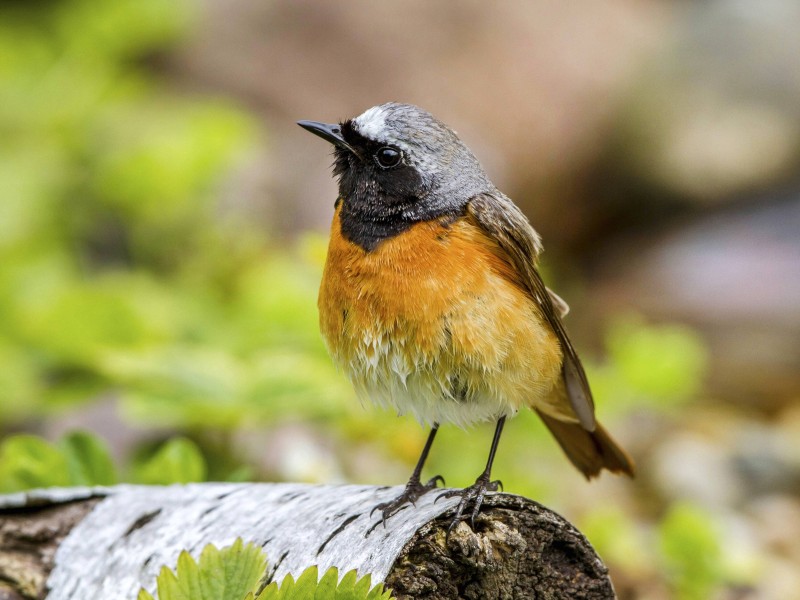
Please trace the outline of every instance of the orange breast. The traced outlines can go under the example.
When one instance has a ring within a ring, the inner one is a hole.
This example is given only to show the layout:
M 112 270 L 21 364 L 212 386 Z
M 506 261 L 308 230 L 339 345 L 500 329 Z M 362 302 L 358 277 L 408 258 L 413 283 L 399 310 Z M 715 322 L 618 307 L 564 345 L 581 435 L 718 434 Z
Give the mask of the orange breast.
M 382 242 L 370 253 L 341 237 L 338 208 L 331 229 L 331 238 L 319 298 L 321 332 L 334 359 L 352 381 L 359 395 L 402 412 L 411 412 L 423 422 L 453 422 L 463 425 L 512 413 L 522 405 L 536 406 L 545 400 L 560 372 L 561 352 L 555 336 L 495 244 L 478 227 L 463 218 L 449 224 L 440 221 L 420 222 L 401 234 Z

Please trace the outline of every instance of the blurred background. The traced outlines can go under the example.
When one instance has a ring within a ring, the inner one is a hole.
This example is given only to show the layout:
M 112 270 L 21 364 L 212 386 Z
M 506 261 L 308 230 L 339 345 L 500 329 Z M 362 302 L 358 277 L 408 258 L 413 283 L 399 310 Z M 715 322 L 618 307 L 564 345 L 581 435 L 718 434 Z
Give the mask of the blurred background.
M 0 4 L 0 493 L 44 485 L 215 480 L 251 480 L 404 484 L 428 432 L 411 420 L 361 406 L 326 354 L 317 330 L 316 296 L 336 192 L 329 147 L 293 124 L 298 119 L 337 121 L 389 100 L 419 103 L 453 127 L 481 159 L 494 182 L 522 207 L 545 240 L 544 277 L 573 307 L 566 324 L 586 363 L 602 419 L 637 460 L 639 475 L 633 482 L 607 475 L 589 484 L 572 468 L 530 412 L 507 426 L 494 471 L 509 491 L 537 499 L 577 523 L 606 560 L 621 599 L 800 599 L 800 35 L 800 5 L 794 0 L 527 2 L 325 2 L 321 0 L 6 0 Z M 443 427 L 426 472 L 443 474 L 451 486 L 469 485 L 483 467 L 492 434 L 490 425 L 467 431 Z

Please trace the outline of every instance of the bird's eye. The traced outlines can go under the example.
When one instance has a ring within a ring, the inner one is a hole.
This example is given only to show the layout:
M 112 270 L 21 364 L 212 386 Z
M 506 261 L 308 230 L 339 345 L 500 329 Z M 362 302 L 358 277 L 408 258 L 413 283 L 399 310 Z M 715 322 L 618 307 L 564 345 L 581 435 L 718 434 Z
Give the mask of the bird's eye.
M 401 152 L 395 148 L 386 146 L 379 149 L 375 154 L 375 159 L 379 166 L 383 168 L 391 168 L 398 165 L 402 157 Z

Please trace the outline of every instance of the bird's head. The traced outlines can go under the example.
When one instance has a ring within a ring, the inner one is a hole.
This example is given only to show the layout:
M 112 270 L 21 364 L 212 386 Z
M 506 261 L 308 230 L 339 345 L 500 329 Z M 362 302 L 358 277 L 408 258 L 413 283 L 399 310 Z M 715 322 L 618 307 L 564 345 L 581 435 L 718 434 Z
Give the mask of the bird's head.
M 475 196 L 495 190 L 476 158 L 452 130 L 425 110 L 409 104 L 387 103 L 369 109 L 357 117 L 335 124 L 328 124 L 312 121 L 299 121 L 300 126 L 334 144 L 334 173 L 338 179 L 343 218 L 347 218 L 356 230 L 348 232 L 343 220 L 343 232 L 369 238 L 366 245 L 374 245 L 389 234 L 398 233 L 416 222 L 462 212 L 468 201 Z M 351 239 L 366 247 L 351 235 Z

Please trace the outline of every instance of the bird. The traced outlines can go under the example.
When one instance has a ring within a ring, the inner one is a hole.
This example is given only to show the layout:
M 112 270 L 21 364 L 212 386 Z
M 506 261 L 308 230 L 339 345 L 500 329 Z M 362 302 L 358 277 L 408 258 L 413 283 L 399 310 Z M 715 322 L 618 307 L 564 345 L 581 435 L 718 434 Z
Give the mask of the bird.
M 320 331 L 334 363 L 350 380 L 358 397 L 412 416 L 431 429 L 409 481 L 400 496 L 376 506 L 383 522 L 444 482 L 439 474 L 423 484 L 422 471 L 440 424 L 450 423 L 465 428 L 484 421 L 496 423 L 486 466 L 470 487 L 441 492 L 440 496 L 460 498 L 450 529 L 469 516 L 473 528 L 486 494 L 499 490 L 502 484 L 490 476 L 505 421 L 523 409 L 535 410 L 569 459 L 588 480 L 604 470 L 634 476 L 634 461 L 599 423 L 587 377 L 562 321 L 569 309 L 566 302 L 544 285 L 537 263 L 543 249 L 541 239 L 522 211 L 492 183 L 477 158 L 452 129 L 423 109 L 411 104 L 389 102 L 337 123 L 297 121 L 301 127 L 333 145 L 333 173 L 339 185 L 318 299 Z

